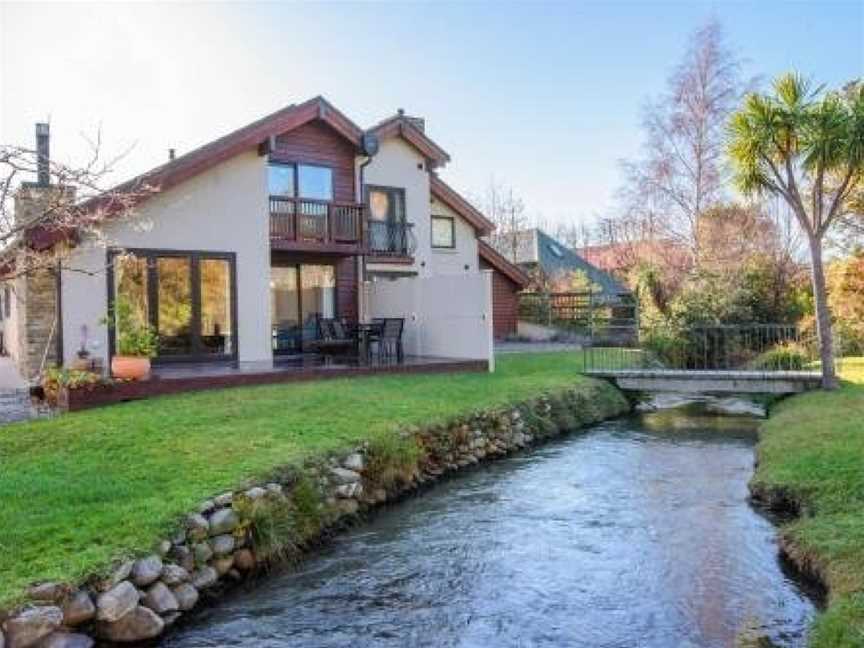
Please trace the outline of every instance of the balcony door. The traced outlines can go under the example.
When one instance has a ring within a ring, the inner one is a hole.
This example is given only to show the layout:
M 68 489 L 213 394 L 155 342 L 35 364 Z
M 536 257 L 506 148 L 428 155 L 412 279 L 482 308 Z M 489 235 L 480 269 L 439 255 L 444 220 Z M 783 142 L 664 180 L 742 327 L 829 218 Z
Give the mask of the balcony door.
M 301 353 L 308 347 L 308 343 L 317 337 L 317 321 L 319 317 L 335 317 L 337 313 L 336 306 L 336 283 L 335 266 L 327 264 L 292 264 L 271 267 L 271 312 L 273 351 L 275 355 L 288 355 Z
M 135 250 L 122 253 L 110 252 L 109 305 L 114 313 L 122 303 L 131 312 L 133 325 L 148 323 L 155 328 L 158 338 L 157 361 L 237 359 L 236 320 L 235 263 L 233 254 L 223 253 Z M 112 355 L 122 352 L 122 337 L 128 333 L 115 326 L 110 341 Z

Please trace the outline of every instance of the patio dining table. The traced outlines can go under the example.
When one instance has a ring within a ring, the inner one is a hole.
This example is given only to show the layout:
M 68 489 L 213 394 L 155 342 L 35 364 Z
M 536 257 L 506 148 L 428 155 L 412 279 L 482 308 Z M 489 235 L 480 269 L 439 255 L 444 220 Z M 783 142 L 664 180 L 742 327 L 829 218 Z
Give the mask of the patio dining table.
M 368 361 L 371 357 L 371 342 L 374 336 L 380 335 L 383 325 L 381 322 L 359 322 L 356 326 L 356 332 L 358 343 L 358 352 L 360 357 Z

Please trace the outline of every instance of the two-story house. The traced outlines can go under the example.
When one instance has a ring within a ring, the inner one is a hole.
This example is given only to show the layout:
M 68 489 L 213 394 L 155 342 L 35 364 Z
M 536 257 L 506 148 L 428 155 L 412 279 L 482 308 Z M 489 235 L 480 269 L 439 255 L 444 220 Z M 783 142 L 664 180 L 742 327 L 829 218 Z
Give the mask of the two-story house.
M 405 352 L 412 355 L 492 361 L 492 290 L 494 266 L 482 258 L 478 239 L 491 233 L 492 224 L 436 174 L 449 160 L 448 154 L 426 134 L 423 120 L 398 113 L 365 131 L 321 97 L 285 108 L 143 174 L 118 188 L 152 185 L 159 190 L 135 206 L 135 218 L 104 222 L 101 238 L 83 234 L 66 236 L 62 244 L 72 246 L 55 279 L 18 278 L 12 312 L 4 323 L 6 347 L 26 376 L 35 377 L 46 363 L 70 363 L 82 347 L 108 365 L 116 343 L 103 320 L 119 297 L 133 306 L 138 317 L 155 325 L 160 340 L 157 362 L 267 362 L 307 351 L 315 337 L 318 317 L 342 317 L 357 321 L 386 316 L 405 318 Z M 36 183 L 19 191 L 18 208 L 25 212 L 46 188 Z

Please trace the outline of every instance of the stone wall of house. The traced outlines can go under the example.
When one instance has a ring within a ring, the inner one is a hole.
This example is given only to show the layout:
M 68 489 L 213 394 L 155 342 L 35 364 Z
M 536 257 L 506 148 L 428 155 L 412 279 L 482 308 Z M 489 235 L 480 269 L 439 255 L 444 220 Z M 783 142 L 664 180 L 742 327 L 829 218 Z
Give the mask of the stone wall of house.
M 20 373 L 26 378 L 32 380 L 37 378 L 42 367 L 59 364 L 58 345 L 58 337 L 60 333 L 57 294 L 57 275 L 53 269 L 41 268 L 15 279 L 14 297 L 17 302 L 17 309 L 15 323 L 17 330 L 15 342 L 17 348 L 11 352 L 18 364 Z
M 345 453 L 308 461 L 303 466 L 279 470 L 274 480 L 219 494 L 201 503 L 172 537 L 158 541 L 153 552 L 136 560 L 121 562 L 79 584 L 38 583 L 29 588 L 29 604 L 4 614 L 0 642 L 8 648 L 52 647 L 89 648 L 97 640 L 120 643 L 143 641 L 159 636 L 181 617 L 232 584 L 242 581 L 274 561 L 295 560 L 318 542 L 372 508 L 400 498 L 452 472 L 519 451 L 550 438 L 626 412 L 630 406 L 622 394 L 604 382 L 558 392 L 515 405 L 469 414 L 444 424 L 406 429 L 397 435 L 368 442 Z M 282 529 L 288 537 L 272 537 L 272 529 Z

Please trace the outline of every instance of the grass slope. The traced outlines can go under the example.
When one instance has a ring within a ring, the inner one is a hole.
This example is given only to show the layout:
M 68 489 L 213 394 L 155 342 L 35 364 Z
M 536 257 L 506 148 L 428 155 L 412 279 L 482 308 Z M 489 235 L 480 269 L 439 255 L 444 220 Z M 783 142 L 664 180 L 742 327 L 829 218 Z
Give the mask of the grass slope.
M 763 427 L 758 450 L 759 464 L 752 485 L 757 492 L 777 493 L 799 505 L 802 516 L 782 530 L 784 542 L 793 558 L 820 574 L 830 591 L 829 608 L 816 620 L 810 644 L 816 648 L 861 648 L 864 644 L 864 357 L 844 360 L 842 388 L 833 392 L 812 392 L 782 402 Z
M 497 373 L 382 377 L 232 389 L 158 398 L 62 416 L 57 419 L 0 427 L 0 604 L 13 602 L 28 584 L 37 579 L 75 581 L 123 554 L 145 550 L 166 533 L 179 516 L 197 506 L 205 498 L 284 465 L 389 433 L 404 425 L 440 422 L 459 414 L 530 398 L 544 391 L 594 382 L 577 374 L 583 364 L 579 353 L 509 355 L 499 359 Z

